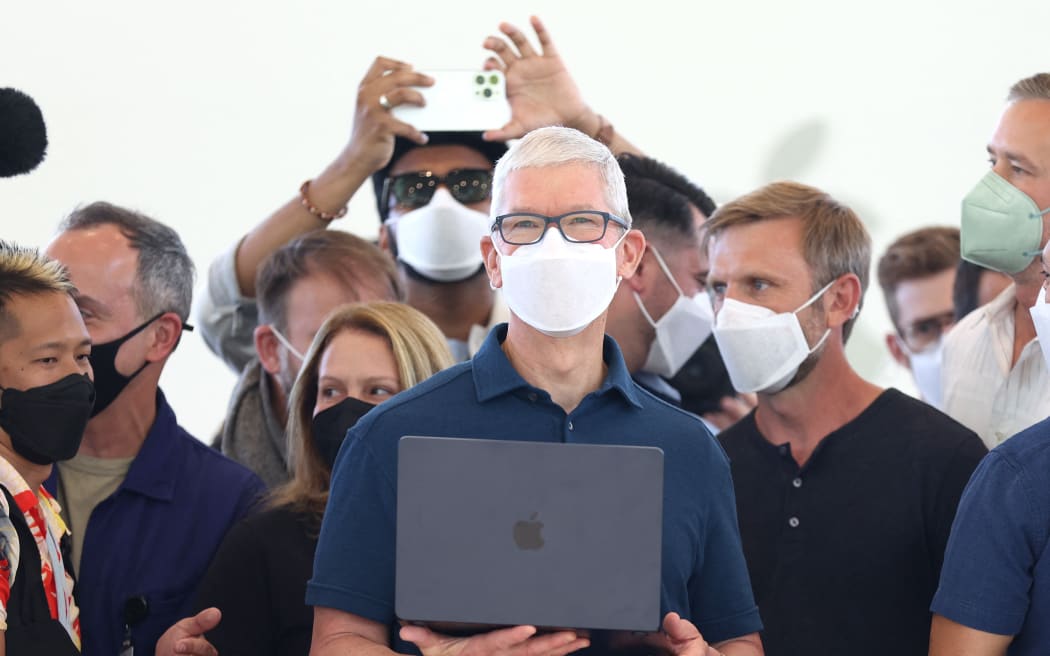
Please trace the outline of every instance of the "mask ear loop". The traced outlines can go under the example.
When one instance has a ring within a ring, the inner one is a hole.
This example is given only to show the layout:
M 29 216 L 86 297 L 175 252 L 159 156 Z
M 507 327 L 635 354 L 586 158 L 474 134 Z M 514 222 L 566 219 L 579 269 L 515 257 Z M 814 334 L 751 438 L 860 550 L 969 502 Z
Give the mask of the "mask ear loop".
M 684 297 L 682 290 L 674 279 L 659 252 L 654 246 L 647 245 L 648 250 L 653 254 L 659 266 L 677 293 L 679 298 Z M 636 302 L 644 317 L 655 330 L 657 323 L 646 309 L 642 300 L 638 293 L 632 290 Z
M 288 339 L 278 331 L 272 324 L 270 327 L 272 332 L 280 344 L 285 347 L 288 351 L 297 357 L 301 362 L 305 362 L 305 358 L 298 350 L 293 347 Z
M 801 306 L 792 313 L 796 314 L 811 305 L 819 298 L 836 282 L 838 277 L 827 284 L 817 292 Z
M 656 247 L 649 245 L 647 245 L 649 249 L 655 257 L 662 271 L 677 293 L 679 297 L 684 297 L 685 295 L 671 273 L 662 256 Z

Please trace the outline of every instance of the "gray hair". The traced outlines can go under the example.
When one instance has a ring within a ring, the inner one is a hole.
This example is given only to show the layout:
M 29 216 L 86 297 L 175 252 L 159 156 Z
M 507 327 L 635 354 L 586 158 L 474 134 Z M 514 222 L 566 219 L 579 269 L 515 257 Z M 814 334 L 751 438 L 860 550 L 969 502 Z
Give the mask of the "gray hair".
M 137 277 L 132 292 L 137 310 L 143 319 L 165 312 L 176 312 L 184 322 L 188 319 L 191 306 L 195 272 L 193 264 L 182 241 L 175 230 L 143 214 L 105 202 L 95 202 L 73 211 L 59 226 L 59 232 L 86 229 L 102 225 L 115 225 L 138 252 Z
M 629 209 L 623 173 L 615 157 L 605 145 L 574 129 L 554 126 L 536 129 L 514 144 L 495 166 L 491 212 L 493 218 L 503 211 L 504 187 L 509 173 L 520 169 L 553 167 L 571 164 L 593 165 L 599 174 L 605 193 L 605 200 L 611 211 L 631 225 L 632 221 Z
M 1050 73 L 1039 73 L 1019 81 L 1012 85 L 1008 94 L 1007 101 L 1011 102 L 1023 100 L 1050 100 Z

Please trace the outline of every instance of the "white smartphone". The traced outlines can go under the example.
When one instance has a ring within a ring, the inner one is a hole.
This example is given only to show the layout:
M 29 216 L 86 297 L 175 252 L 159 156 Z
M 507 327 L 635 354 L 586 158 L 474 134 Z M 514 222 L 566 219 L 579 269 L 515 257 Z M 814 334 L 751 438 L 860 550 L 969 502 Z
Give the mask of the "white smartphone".
M 501 128 L 510 120 L 510 108 L 507 102 L 504 75 L 499 71 L 443 70 L 421 71 L 435 80 L 433 86 L 418 88 L 427 103 L 423 108 L 404 104 L 391 109 L 394 116 L 423 132 L 466 131 L 482 131 Z

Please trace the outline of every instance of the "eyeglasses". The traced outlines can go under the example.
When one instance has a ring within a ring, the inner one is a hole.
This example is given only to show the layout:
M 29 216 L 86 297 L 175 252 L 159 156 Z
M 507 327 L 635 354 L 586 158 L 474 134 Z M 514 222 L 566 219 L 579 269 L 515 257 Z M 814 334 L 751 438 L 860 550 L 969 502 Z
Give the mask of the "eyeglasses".
M 392 176 L 385 180 L 383 190 L 382 207 L 389 208 L 392 195 L 398 205 L 407 208 L 419 208 L 429 203 L 440 184 L 446 184 L 453 198 L 460 203 L 469 204 L 485 201 L 491 197 L 493 174 L 492 170 L 478 169 L 454 169 L 444 176 L 438 176 L 430 171 L 411 172 Z
M 556 224 L 566 241 L 577 243 L 590 243 L 600 241 L 605 235 L 608 224 L 611 220 L 626 231 L 628 227 L 624 219 L 606 212 L 585 210 L 573 212 L 553 217 L 532 213 L 514 213 L 497 216 L 491 228 L 492 231 L 498 231 L 504 242 L 514 245 L 527 245 L 536 243 L 542 240 L 550 224 Z
M 907 347 L 914 352 L 920 351 L 936 341 L 955 323 L 954 311 L 949 311 L 934 316 L 917 320 L 908 325 L 901 328 L 900 332 L 902 339 Z

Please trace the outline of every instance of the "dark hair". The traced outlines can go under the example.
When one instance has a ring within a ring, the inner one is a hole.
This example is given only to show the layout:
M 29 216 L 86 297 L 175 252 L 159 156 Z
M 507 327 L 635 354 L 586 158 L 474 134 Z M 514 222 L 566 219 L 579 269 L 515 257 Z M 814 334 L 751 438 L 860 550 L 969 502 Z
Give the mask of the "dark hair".
M 922 228 L 902 235 L 893 242 L 879 260 L 877 266 L 877 276 L 892 320 L 896 325 L 900 309 L 897 304 L 895 293 L 897 288 L 902 282 L 924 278 L 955 268 L 960 259 L 960 232 L 958 228 L 943 226 Z
M 376 282 L 387 289 L 386 300 L 397 301 L 402 299 L 402 290 L 395 264 L 390 256 L 368 241 L 344 231 L 320 229 L 310 232 L 286 244 L 268 256 L 261 265 L 257 273 L 256 286 L 260 323 L 275 325 L 280 332 L 287 329 L 287 296 L 295 283 L 311 274 L 322 272 L 333 276 L 345 285 L 348 290 L 356 290 L 363 281 Z
M 7 306 L 15 296 L 31 296 L 50 293 L 64 293 L 74 298 L 76 294 L 76 289 L 70 280 L 66 269 L 57 261 L 47 257 L 35 249 L 22 247 L 12 243 L 0 240 L 0 341 L 16 336 L 20 330 L 17 318 L 10 313 Z
M 106 202 L 95 202 L 73 211 L 59 226 L 60 232 L 86 229 L 102 225 L 115 225 L 138 253 L 137 276 L 132 292 L 140 317 L 150 317 L 163 312 L 175 312 L 185 322 L 189 317 L 195 273 L 194 266 L 181 239 L 175 230 L 143 214 Z
M 508 148 L 506 142 L 492 142 L 483 140 L 481 132 L 433 132 L 428 134 L 429 140 L 427 144 L 422 146 L 416 143 L 400 137 L 396 137 L 393 153 L 387 165 L 372 174 L 372 180 L 377 206 L 378 213 L 381 221 L 385 221 L 389 213 L 389 207 L 382 206 L 383 190 L 384 184 L 392 169 L 401 158 L 409 152 L 418 148 L 425 148 L 430 146 L 459 145 L 475 150 L 494 164 L 507 152 Z
M 714 201 L 697 185 L 669 166 L 652 158 L 630 154 L 621 154 L 617 159 L 624 174 L 630 211 L 634 221 L 633 227 L 642 230 L 648 238 L 654 237 L 663 243 L 686 242 L 695 242 L 698 238 L 691 206 L 695 206 L 708 218 L 716 208 Z

